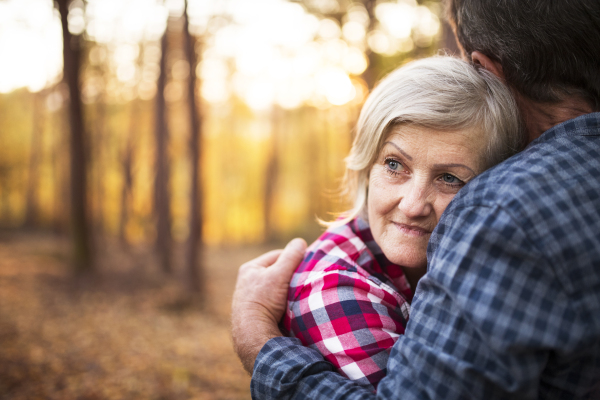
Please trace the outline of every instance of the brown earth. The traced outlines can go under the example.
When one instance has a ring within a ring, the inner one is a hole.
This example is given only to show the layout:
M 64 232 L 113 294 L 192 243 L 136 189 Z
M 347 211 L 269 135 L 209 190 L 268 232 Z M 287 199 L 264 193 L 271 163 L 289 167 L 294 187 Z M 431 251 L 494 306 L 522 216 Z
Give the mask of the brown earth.
M 203 307 L 194 297 L 188 296 L 183 288 L 180 270 L 172 278 L 160 273 L 150 251 L 143 247 L 124 248 L 116 243 L 105 243 L 98 247 L 97 273 L 93 277 L 74 279 L 70 273 L 68 261 L 68 242 L 50 235 L 1 232 L 0 237 L 0 399 L 249 399 L 249 379 L 232 349 L 229 323 L 230 303 L 238 265 L 266 251 L 265 247 L 210 249 L 206 251 L 207 301 Z

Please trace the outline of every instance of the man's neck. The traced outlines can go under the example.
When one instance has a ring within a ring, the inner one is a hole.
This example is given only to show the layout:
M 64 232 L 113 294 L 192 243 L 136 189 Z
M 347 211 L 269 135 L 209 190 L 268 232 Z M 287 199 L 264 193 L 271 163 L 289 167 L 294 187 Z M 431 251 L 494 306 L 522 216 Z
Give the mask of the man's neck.
M 543 103 L 534 101 L 521 95 L 517 94 L 516 99 L 523 119 L 528 136 L 527 143 L 529 143 L 537 138 L 552 127 L 579 116 L 590 113 L 595 111 L 591 105 L 584 99 L 573 96 L 556 103 Z

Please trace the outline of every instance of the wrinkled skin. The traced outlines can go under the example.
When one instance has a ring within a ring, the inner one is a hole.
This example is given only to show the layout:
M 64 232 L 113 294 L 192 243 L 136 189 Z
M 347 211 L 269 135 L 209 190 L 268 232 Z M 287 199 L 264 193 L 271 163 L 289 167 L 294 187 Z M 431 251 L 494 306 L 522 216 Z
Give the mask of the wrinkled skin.
M 291 278 L 296 268 L 304 257 L 306 246 L 305 240 L 295 239 L 288 244 L 284 250 L 274 250 L 260 256 L 242 265 L 239 270 L 234 294 L 232 302 L 232 336 L 234 348 L 246 371 L 251 374 L 257 356 L 260 350 L 269 339 L 282 335 L 278 327 L 278 323 L 283 316 L 287 302 L 287 294 Z

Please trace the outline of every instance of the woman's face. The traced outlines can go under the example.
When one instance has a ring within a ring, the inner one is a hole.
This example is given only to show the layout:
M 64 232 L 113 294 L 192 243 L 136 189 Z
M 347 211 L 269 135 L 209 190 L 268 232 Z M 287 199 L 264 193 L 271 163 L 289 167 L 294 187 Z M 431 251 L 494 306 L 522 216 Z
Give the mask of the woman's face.
M 483 135 L 470 131 L 449 132 L 408 125 L 399 125 L 392 130 L 370 172 L 367 203 L 369 223 L 375 240 L 390 261 L 404 267 L 417 268 L 426 266 L 426 251 L 429 238 L 441 215 L 455 194 L 470 180 L 482 171 L 481 157 L 485 146 Z

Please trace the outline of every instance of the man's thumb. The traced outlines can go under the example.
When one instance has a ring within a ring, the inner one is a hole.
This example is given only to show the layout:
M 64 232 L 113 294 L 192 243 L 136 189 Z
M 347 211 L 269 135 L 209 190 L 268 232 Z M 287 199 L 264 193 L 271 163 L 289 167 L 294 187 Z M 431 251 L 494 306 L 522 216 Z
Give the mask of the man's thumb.
M 273 266 L 269 268 L 269 269 L 289 282 L 294 271 L 303 260 L 307 246 L 305 241 L 300 238 L 296 238 L 288 243 Z

